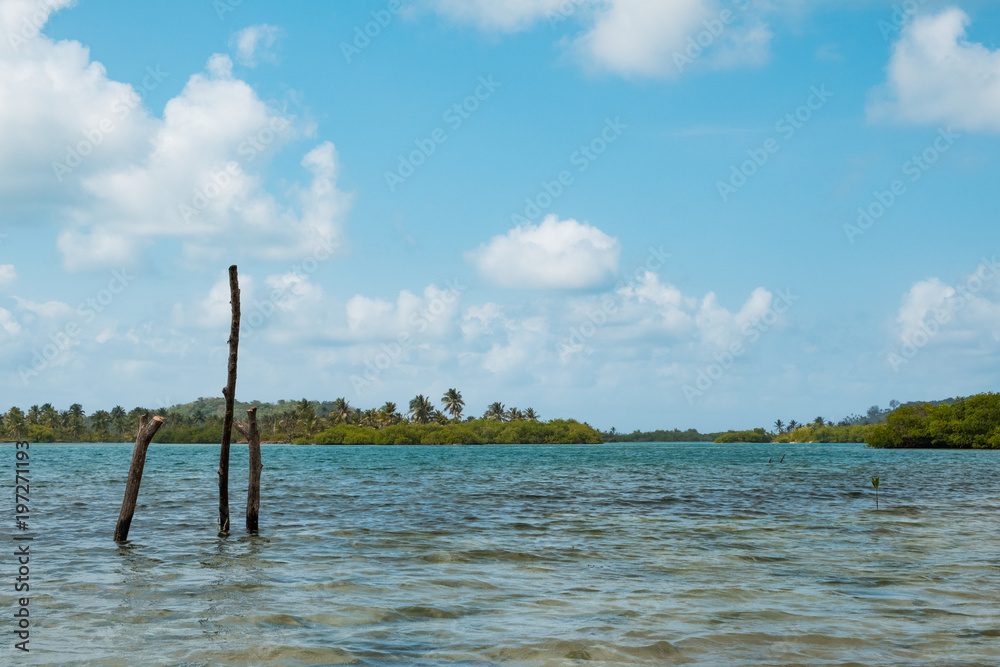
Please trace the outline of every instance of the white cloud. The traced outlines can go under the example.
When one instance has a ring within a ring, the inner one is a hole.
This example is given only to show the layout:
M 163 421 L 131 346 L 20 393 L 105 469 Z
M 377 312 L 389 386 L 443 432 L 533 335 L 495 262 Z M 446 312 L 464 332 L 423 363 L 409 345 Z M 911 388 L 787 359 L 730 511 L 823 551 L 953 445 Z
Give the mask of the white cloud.
M 896 316 L 898 344 L 923 346 L 931 342 L 976 347 L 984 345 L 994 346 L 1000 342 L 1000 269 L 994 257 L 992 261 L 983 261 L 973 273 L 950 285 L 935 277 L 916 282 L 904 296 Z
M 21 326 L 10 311 L 0 307 L 0 326 L 5 332 L 11 336 L 15 336 L 21 332 Z
M 248 67 L 256 66 L 258 59 L 268 62 L 276 62 L 276 57 L 271 49 L 283 32 L 278 27 L 267 24 L 258 24 L 243 29 L 234 34 L 230 40 L 230 47 L 234 49 L 237 62 Z
M 961 9 L 952 8 L 935 15 L 917 17 L 904 28 L 894 48 L 887 70 L 887 82 L 875 92 L 868 110 L 870 118 L 877 120 L 886 119 L 915 124 L 944 124 L 971 131 L 1000 131 L 1000 51 L 989 49 L 982 44 L 968 42 L 965 36 L 970 19 Z
M 0 264 L 0 286 L 4 286 L 13 282 L 17 277 L 17 273 L 14 265 L 8 264 Z
M 5 139 L 0 145 L 0 203 L 7 211 L 30 210 L 37 221 L 39 201 L 53 223 L 63 227 L 57 238 L 65 269 L 75 271 L 139 261 L 143 247 L 164 236 L 178 239 L 189 257 L 213 256 L 221 246 L 265 259 L 302 258 L 320 247 L 328 254 L 339 246 L 344 215 L 352 197 L 336 188 L 337 156 L 332 142 L 321 142 L 301 160 L 310 182 L 288 185 L 280 199 L 270 194 L 259 172 L 270 156 L 287 141 L 313 133 L 312 126 L 265 103 L 247 83 L 233 76 L 231 58 L 217 53 L 209 58 L 203 72 L 192 74 L 179 94 L 167 102 L 161 119 L 149 114 L 134 87 L 109 79 L 102 64 L 91 61 L 88 49 L 74 41 L 55 42 L 36 30 L 13 50 L 5 41 L 0 54 L 0 127 L 4 127 Z M 238 42 L 241 55 L 259 55 L 275 35 L 270 26 L 258 26 Z M 15 26 L 33 14 L 27 3 L 4 2 L 0 20 Z M 144 84 L 154 87 L 171 74 L 151 65 Z M 47 15 L 43 11 L 38 19 L 40 29 Z
M 74 41 L 54 42 L 40 33 L 51 5 L 69 3 L 13 1 L 0 2 L 0 127 L 4 127 L 4 139 L 0 144 L 0 199 L 8 210 L 16 210 L 18 201 L 42 200 L 64 203 L 78 195 L 78 183 L 53 167 L 57 163 L 74 162 L 73 172 L 77 175 L 119 163 L 138 154 L 150 129 L 148 116 L 132 86 L 109 79 L 102 63 L 90 61 L 89 49 Z
M 711 292 L 704 297 L 696 317 L 696 322 L 703 341 L 722 349 L 739 340 L 745 326 L 759 320 L 772 307 L 773 295 L 767 290 L 758 286 L 739 310 L 734 313 L 718 305 L 716 294 Z
M 717 294 L 710 292 L 700 299 L 685 295 L 675 286 L 662 283 L 657 274 L 646 270 L 634 283 L 620 288 L 616 294 L 621 303 L 616 305 L 613 322 L 623 327 L 620 335 L 635 340 L 652 337 L 662 340 L 665 335 L 680 341 L 685 341 L 703 351 L 714 351 L 727 347 L 741 338 L 746 327 L 760 320 L 772 307 L 774 298 L 771 292 L 761 287 L 755 289 L 737 311 L 733 312 L 719 304 Z
M 911 338 L 913 334 L 922 329 L 927 316 L 935 311 L 942 309 L 955 294 L 955 289 L 945 284 L 937 277 L 915 283 L 904 297 L 897 316 L 900 338 L 905 341 Z
M 574 24 L 582 26 L 584 31 L 571 30 L 560 42 L 589 67 L 608 71 L 624 76 L 675 76 L 697 60 L 716 67 L 756 65 L 767 61 L 772 33 L 760 17 L 761 12 L 775 7 L 741 8 L 713 0 L 505 0 L 493 2 L 486 0 L 437 0 L 433 4 L 438 11 L 460 21 L 471 23 L 484 30 L 511 32 L 527 29 L 543 19 L 552 26 L 566 28 Z M 690 50 L 692 37 L 698 40 Z
M 398 338 L 402 333 L 412 338 L 428 336 L 441 337 L 451 329 L 458 310 L 460 293 L 454 288 L 441 289 L 432 284 L 425 289 L 422 296 L 417 296 L 407 290 L 400 291 L 395 303 L 380 299 L 357 295 L 351 298 L 346 305 L 347 330 L 354 339 L 370 342 Z
M 18 304 L 18 309 L 46 319 L 56 320 L 69 318 L 73 315 L 74 311 L 72 307 L 66 303 L 54 300 L 40 303 L 18 297 L 14 297 Z
M 69 229 L 61 233 L 57 239 L 57 246 L 63 256 L 63 266 L 70 271 L 79 271 L 93 268 L 130 265 L 135 259 L 137 252 L 136 239 L 104 228 L 95 228 L 87 231 Z
M 186 324 L 206 328 L 227 329 L 232 320 L 231 291 L 228 272 L 220 277 L 205 296 L 197 299 L 189 310 L 190 315 L 185 318 L 183 309 L 175 306 L 174 314 L 175 324 L 181 325 Z M 254 281 L 251 275 L 239 275 L 239 283 L 241 311 L 245 309 L 255 300 L 254 291 Z
M 650 76 L 677 72 L 672 55 L 682 50 L 690 33 L 710 16 L 708 4 L 702 0 L 676 0 L 670 3 L 659 0 L 612 0 L 604 11 L 598 11 L 593 27 L 576 41 L 576 46 L 594 65 L 625 75 L 634 74 Z
M 549 215 L 538 225 L 529 224 L 517 226 L 504 235 L 497 236 L 467 255 L 485 278 L 500 286 L 527 289 L 568 289 L 592 287 L 606 283 L 617 271 L 621 248 L 619 242 L 595 227 L 572 219 L 561 221 L 554 215 Z
M 559 9 L 562 4 L 589 4 L 592 0 L 435 0 L 434 4 L 439 12 L 461 21 L 472 23 L 483 29 L 512 32 L 524 29 L 536 21 Z
M 464 337 L 470 340 L 493 332 L 493 322 L 502 319 L 503 312 L 502 307 L 495 303 L 488 302 L 480 306 L 470 306 L 463 315 L 461 329 Z

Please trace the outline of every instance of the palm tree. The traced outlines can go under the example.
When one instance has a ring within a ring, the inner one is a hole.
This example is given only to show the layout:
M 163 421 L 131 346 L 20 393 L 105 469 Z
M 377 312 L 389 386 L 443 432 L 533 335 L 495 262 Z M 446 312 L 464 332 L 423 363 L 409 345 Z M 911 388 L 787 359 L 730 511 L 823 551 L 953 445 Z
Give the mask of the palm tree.
M 94 413 L 90 416 L 92 429 L 97 433 L 105 432 L 109 431 L 111 423 L 111 416 L 107 411 L 99 410 Z
M 117 435 L 123 435 L 127 429 L 127 412 L 120 406 L 115 406 L 110 413 L 112 424 Z M 45 422 L 46 406 L 51 407 L 47 404 L 42 408 L 43 412 L 43 423 Z M 198 415 L 200 410 L 194 414 Z
M 452 418 L 457 421 L 461 419 L 461 415 L 464 405 L 464 401 L 461 394 L 457 389 L 451 388 L 445 392 L 442 398 L 442 403 L 447 411 L 451 414 Z
M 335 425 L 346 421 L 350 415 L 354 410 L 348 403 L 344 397 L 334 400 L 330 414 L 330 418 Z
M 399 419 L 399 415 L 397 413 L 397 407 L 395 403 L 387 401 L 379 411 L 379 421 L 382 426 L 391 425 L 397 423 Z
M 537 413 L 533 410 L 534 409 L 530 407 L 525 410 L 523 415 L 524 419 L 528 420 L 533 422 L 538 421 L 539 417 Z M 612 433 L 614 432 L 614 428 L 612 428 Z
M 146 409 L 141 407 L 135 407 L 127 415 L 128 427 L 130 438 L 134 438 L 138 431 L 138 427 L 141 416 L 150 412 Z
M 505 412 L 503 404 L 499 402 L 495 402 L 489 406 L 484 414 L 484 419 L 491 419 L 501 421 L 503 421 L 505 417 Z
M 507 421 L 519 421 L 523 420 L 523 413 L 516 407 L 512 406 L 506 411 L 505 415 Z
M 296 420 L 296 414 L 292 411 L 287 410 L 278 414 L 278 422 L 282 433 L 286 435 L 290 434 L 293 431 Z
M 412 416 L 412 421 L 416 423 L 425 424 L 429 422 L 434 416 L 434 408 L 428 398 L 420 394 L 409 402 L 409 412 Z
M 311 433 L 316 419 L 316 414 L 314 410 L 307 399 L 304 398 L 296 404 L 295 413 L 296 411 L 296 432 L 302 435 L 307 435 Z
M 821 416 L 817 416 L 814 420 L 813 424 L 816 426 L 821 427 L 824 425 L 825 421 Z
M 67 415 L 66 423 L 71 433 L 75 438 L 79 439 L 84 429 L 84 418 L 85 414 L 81 404 L 75 403 L 70 406 Z
M 780 433 L 784 431 L 784 424 L 782 420 L 781 419 L 777 419 L 774 424 L 775 429 L 777 433 Z
M 788 426 L 788 431 L 794 431 L 799 425 L 797 421 L 793 419 L 789 421 Z
M 33 405 L 29 410 L 26 417 L 27 422 L 32 425 L 39 424 L 40 417 L 41 413 L 40 409 L 38 405 Z
M 24 414 L 20 408 L 16 407 L 12 407 L 7 414 L 5 421 L 8 432 L 17 440 L 19 441 L 21 437 L 21 432 L 24 425 Z
M 50 403 L 46 403 L 41 406 L 39 420 L 40 424 L 49 428 L 55 429 L 58 425 L 58 413 Z

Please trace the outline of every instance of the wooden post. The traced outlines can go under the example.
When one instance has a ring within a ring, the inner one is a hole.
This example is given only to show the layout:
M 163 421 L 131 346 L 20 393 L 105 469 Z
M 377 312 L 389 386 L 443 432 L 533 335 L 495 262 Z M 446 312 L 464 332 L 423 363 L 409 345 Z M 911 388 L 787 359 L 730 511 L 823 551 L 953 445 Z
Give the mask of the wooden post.
M 240 295 L 236 264 L 229 267 L 232 315 L 231 333 L 229 339 L 228 375 L 227 384 L 223 391 L 226 400 L 218 475 L 219 475 L 219 530 L 224 533 L 229 531 L 228 473 L 229 469 L 229 453 L 233 428 L 235 389 L 237 373 L 237 362 L 240 320 Z
M 153 437 L 165 420 L 160 416 L 154 416 L 152 422 L 148 422 L 148 413 L 141 416 L 132 458 L 124 497 L 113 539 L 117 542 L 123 542 L 127 540 L 131 522 L 133 518 L 143 472 L 147 449 Z
M 248 419 L 247 423 L 237 422 L 234 427 L 247 439 L 249 448 L 249 476 L 246 515 L 246 529 L 250 532 L 257 532 L 260 501 L 260 482 L 262 466 L 260 443 L 260 436 L 256 416 L 257 407 L 247 409 Z

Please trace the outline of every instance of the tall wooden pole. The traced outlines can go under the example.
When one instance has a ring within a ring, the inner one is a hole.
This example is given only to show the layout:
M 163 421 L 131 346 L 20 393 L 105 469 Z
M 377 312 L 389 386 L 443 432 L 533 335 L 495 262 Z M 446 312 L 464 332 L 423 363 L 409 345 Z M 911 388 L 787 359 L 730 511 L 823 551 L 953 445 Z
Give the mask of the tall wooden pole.
M 233 425 L 240 320 L 240 295 L 236 264 L 229 267 L 232 314 L 232 322 L 229 340 L 228 375 L 227 385 L 223 390 L 226 402 L 218 473 L 219 477 L 219 530 L 224 533 L 229 531 L 230 524 L 229 517 L 228 483 L 229 455 Z
M 248 419 L 247 423 L 239 422 L 235 424 L 236 429 L 247 439 L 249 448 L 249 475 L 246 514 L 246 527 L 248 532 L 257 532 L 260 501 L 260 482 L 262 466 L 260 443 L 260 436 L 256 416 L 257 407 L 247 409 Z
M 148 447 L 153 437 L 165 420 L 160 416 L 154 416 L 151 423 L 148 419 L 148 413 L 141 416 L 122 505 L 114 536 L 115 542 L 123 542 L 127 540 L 136 505 Z

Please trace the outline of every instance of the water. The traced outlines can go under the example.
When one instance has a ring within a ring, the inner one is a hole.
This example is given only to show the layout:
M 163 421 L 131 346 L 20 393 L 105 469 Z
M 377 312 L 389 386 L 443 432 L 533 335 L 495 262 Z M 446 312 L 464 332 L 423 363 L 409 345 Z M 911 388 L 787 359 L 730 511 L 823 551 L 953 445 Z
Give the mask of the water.
M 112 539 L 131 453 L 131 445 L 32 445 L 31 654 L 11 657 L 10 613 L 3 611 L 2 664 L 89 665 L 322 665 L 879 664 L 996 665 L 1000 660 L 1000 546 L 996 474 L 1000 451 L 873 451 L 859 445 L 716 445 L 703 443 L 664 445 L 420 447 L 264 447 L 260 537 L 243 534 L 247 449 L 234 446 L 230 485 L 234 533 L 219 539 L 215 526 L 217 446 L 152 445 L 128 545 L 118 548 Z M 10 558 L 4 556 L 0 606 L 12 611 Z M 10 546 L 11 518 L 4 519 L 0 539 Z M 881 476 L 879 511 L 869 479 Z M 13 469 L 13 448 L 5 445 L 3 466 Z

